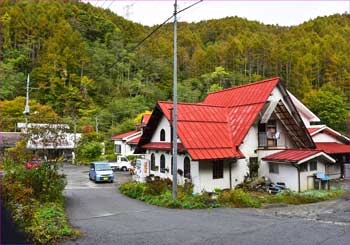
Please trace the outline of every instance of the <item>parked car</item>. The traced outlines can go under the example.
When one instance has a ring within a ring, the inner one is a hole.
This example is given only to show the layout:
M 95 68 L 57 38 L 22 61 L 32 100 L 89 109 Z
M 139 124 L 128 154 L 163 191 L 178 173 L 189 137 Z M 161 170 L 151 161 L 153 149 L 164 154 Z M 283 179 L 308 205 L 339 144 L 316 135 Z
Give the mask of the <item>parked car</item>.
M 118 155 L 117 160 L 118 161 L 110 162 L 109 163 L 113 170 L 117 170 L 128 171 L 132 166 L 128 159 L 124 156 L 119 156 Z
M 25 169 L 30 170 L 28 169 L 38 168 L 40 167 L 42 163 L 41 159 L 37 157 L 33 157 L 31 160 L 26 162 L 25 165 Z
M 112 183 L 114 181 L 114 177 L 112 169 L 109 163 L 107 162 L 91 162 L 90 165 L 89 175 L 89 179 L 95 181 L 95 183 L 100 182 L 108 182 Z

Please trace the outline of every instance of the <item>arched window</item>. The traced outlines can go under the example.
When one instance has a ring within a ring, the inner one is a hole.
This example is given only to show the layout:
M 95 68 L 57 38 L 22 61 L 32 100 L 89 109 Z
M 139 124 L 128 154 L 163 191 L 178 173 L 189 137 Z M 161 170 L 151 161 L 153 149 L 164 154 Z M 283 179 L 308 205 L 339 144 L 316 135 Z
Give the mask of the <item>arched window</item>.
M 160 158 L 160 171 L 161 173 L 165 173 L 165 156 L 162 154 Z
M 184 177 L 187 178 L 191 178 L 190 160 L 189 157 L 185 157 L 184 160 Z
M 157 170 L 155 168 L 155 156 L 153 152 L 151 155 L 151 170 L 153 171 Z
M 165 141 L 165 130 L 163 129 L 161 129 L 160 134 L 160 141 Z

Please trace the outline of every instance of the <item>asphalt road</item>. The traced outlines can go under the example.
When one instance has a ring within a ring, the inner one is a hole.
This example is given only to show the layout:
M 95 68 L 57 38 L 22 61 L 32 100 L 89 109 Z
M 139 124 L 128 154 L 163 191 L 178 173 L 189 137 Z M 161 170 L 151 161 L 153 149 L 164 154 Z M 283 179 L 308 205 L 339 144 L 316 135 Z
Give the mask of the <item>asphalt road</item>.
M 350 244 L 350 228 L 349 223 L 334 223 L 291 216 L 285 217 L 276 216 L 272 213 L 253 209 L 228 209 L 223 208 L 199 210 L 186 210 L 170 209 L 153 206 L 144 203 L 124 196 L 117 189 L 119 184 L 131 178 L 127 173 L 116 172 L 117 181 L 112 184 L 96 184 L 88 180 L 88 168 L 65 165 L 64 170 L 68 178 L 68 184 L 65 191 L 66 201 L 66 209 L 72 225 L 80 229 L 84 235 L 74 241 L 69 241 L 64 243 L 87 244 L 176 244 L 182 243 L 191 244 L 199 243 L 214 244 Z

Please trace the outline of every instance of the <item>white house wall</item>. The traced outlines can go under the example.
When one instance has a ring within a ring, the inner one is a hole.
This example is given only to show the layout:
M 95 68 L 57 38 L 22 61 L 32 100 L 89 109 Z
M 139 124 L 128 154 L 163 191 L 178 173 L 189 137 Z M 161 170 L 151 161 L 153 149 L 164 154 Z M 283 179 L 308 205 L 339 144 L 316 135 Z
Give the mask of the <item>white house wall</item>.
M 163 128 L 165 131 L 165 142 L 171 142 L 171 130 L 169 122 L 164 115 L 162 118 L 159 123 L 152 137 L 151 142 L 160 142 L 160 133 Z
M 149 162 L 152 162 L 150 161 L 152 152 L 155 156 L 155 166 L 159 166 L 157 171 L 150 171 L 150 174 L 161 177 L 162 178 L 168 178 L 172 179 L 171 168 L 171 154 L 168 152 L 164 151 L 148 150 L 146 155 L 145 156 L 147 160 L 148 158 Z M 198 168 L 199 164 L 198 161 L 192 161 L 191 157 L 189 155 L 179 154 L 178 153 L 177 162 L 177 168 L 183 170 L 184 170 L 184 161 L 185 157 L 189 157 L 190 161 L 191 171 L 191 178 L 192 182 L 194 185 L 194 192 L 198 193 L 199 192 L 201 191 L 200 185 L 200 181 Z M 169 169 L 169 172 L 161 173 L 160 170 L 160 158 L 162 154 L 165 156 L 165 168 Z M 178 175 L 178 182 L 179 184 L 183 184 L 184 180 L 184 178 Z
M 200 185 L 201 190 L 210 191 L 214 191 L 216 187 L 217 188 L 223 189 L 230 188 L 229 175 L 229 165 L 227 161 L 224 161 L 224 165 L 223 178 L 215 179 L 213 179 L 213 162 L 209 160 L 205 160 L 207 161 L 200 161 L 199 167 L 199 171 Z
M 321 132 L 319 133 L 318 133 L 312 136 L 313 141 L 317 143 L 324 142 L 334 142 L 342 144 L 342 142 L 338 140 L 334 137 L 328 134 Z
M 271 181 L 275 183 L 280 182 L 284 182 L 286 185 L 286 187 L 294 191 L 298 191 L 298 173 L 297 168 L 296 168 L 290 164 L 279 164 L 279 173 L 269 173 L 268 162 L 265 161 L 261 161 L 263 166 L 264 166 L 263 170 L 264 174 L 263 176 L 268 177 Z
M 314 177 L 313 177 L 315 173 L 320 172 L 324 173 L 326 172 L 325 163 L 322 161 L 318 159 L 317 160 L 317 170 L 313 171 L 309 171 L 310 167 L 308 162 L 308 171 L 306 172 L 300 172 L 300 190 L 303 191 L 311 189 L 314 189 Z

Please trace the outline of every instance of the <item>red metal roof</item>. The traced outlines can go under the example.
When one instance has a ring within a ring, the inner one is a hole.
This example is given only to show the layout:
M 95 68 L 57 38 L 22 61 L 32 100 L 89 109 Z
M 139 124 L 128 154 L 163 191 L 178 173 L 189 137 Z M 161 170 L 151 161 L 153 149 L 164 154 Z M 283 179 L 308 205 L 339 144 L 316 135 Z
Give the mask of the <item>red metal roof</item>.
M 122 139 L 124 138 L 140 132 L 139 130 L 136 130 L 132 131 L 125 133 L 117 135 L 110 137 L 113 139 Z
M 244 157 L 238 148 L 272 91 L 279 81 L 279 78 L 274 78 L 240 86 L 209 94 L 203 103 L 194 104 L 192 103 L 178 103 L 178 134 L 185 148 L 194 160 L 211 159 L 222 159 L 227 158 Z M 170 111 L 173 106 L 172 102 L 158 102 L 159 106 L 168 120 L 170 121 Z
M 143 125 L 147 125 L 148 122 L 150 118 L 151 114 L 144 114 L 142 119 L 142 123 Z
M 171 143 L 163 142 L 153 142 L 146 144 L 141 147 L 145 149 L 161 150 L 170 151 L 171 149 Z M 180 152 L 184 151 L 184 147 L 183 145 L 178 143 L 178 151 Z
M 280 161 L 297 162 L 304 159 L 319 153 L 321 152 L 317 150 L 307 150 L 291 149 L 287 149 L 264 157 L 263 160 L 271 160 Z
M 322 143 L 316 143 L 317 150 L 321 150 L 329 154 L 337 154 L 346 153 L 350 153 L 350 145 L 348 144 L 342 144 L 334 142 L 326 142 Z
M 307 128 L 308 132 L 311 134 L 322 128 L 323 127 L 314 127 L 310 128 Z
M 127 143 L 134 144 L 138 144 L 139 141 L 141 137 L 141 135 L 128 141 L 127 142 Z
M 272 91 L 279 81 L 279 77 L 275 77 L 277 78 L 273 78 L 243 85 L 220 91 L 211 93 L 207 96 L 203 103 L 204 104 L 222 106 L 229 107 L 243 105 L 259 103 L 265 103 Z

